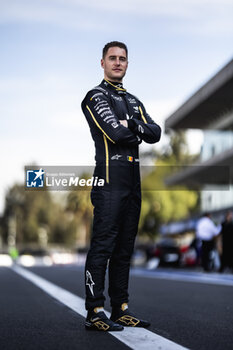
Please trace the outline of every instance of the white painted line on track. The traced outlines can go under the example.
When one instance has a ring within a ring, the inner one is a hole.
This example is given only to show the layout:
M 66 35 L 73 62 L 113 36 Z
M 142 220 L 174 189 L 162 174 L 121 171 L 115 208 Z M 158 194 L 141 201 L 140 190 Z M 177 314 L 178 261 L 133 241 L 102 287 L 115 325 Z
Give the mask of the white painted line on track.
M 203 274 L 190 272 L 184 273 L 180 272 L 152 271 L 147 271 L 143 269 L 132 269 L 130 273 L 131 273 L 132 276 L 138 276 L 148 278 L 171 280 L 175 281 L 199 283 L 216 285 L 229 286 L 233 287 L 233 276 L 227 276 L 229 275 L 224 276 L 224 277 L 218 274 L 214 274 L 210 275 L 206 273 L 201 273 Z
M 125 327 L 123 331 L 119 332 L 107 332 L 132 349 L 137 350 L 187 350 L 187 349 L 157 334 L 143 328 Z M 19 266 L 15 265 L 11 269 L 26 279 L 30 281 L 45 292 L 65 305 L 71 309 L 86 318 L 85 302 L 83 299 L 60 287 L 56 285 L 28 270 Z M 106 315 L 110 318 L 110 314 L 105 310 Z

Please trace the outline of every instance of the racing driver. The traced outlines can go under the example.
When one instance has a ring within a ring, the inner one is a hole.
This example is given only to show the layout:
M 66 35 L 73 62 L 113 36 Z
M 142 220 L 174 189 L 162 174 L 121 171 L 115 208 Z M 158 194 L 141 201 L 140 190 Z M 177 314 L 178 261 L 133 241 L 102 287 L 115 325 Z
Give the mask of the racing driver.
M 87 256 L 85 270 L 86 303 L 87 315 L 85 326 L 87 330 L 114 331 L 123 331 L 123 326 L 146 327 L 150 325 L 148 321 L 141 320 L 128 307 L 129 298 L 128 287 L 130 260 L 133 251 L 135 238 L 137 233 L 141 204 L 141 196 L 138 146 L 143 141 L 153 144 L 159 141 L 161 133 L 160 127 L 150 118 L 140 100 L 123 88 L 122 81 L 128 66 L 128 50 L 124 43 L 114 41 L 104 45 L 101 65 L 104 71 L 104 79 L 99 85 L 88 92 L 82 103 L 82 109 L 90 128 L 91 134 L 95 144 L 96 152 L 96 164 L 94 175 L 104 180 L 104 186 L 92 186 L 91 199 L 94 209 L 94 217 L 90 248 Z M 110 297 L 112 312 L 110 319 L 106 316 L 103 309 L 105 300 L 104 293 L 105 277 L 107 265 L 109 274 L 109 285 L 108 292 Z

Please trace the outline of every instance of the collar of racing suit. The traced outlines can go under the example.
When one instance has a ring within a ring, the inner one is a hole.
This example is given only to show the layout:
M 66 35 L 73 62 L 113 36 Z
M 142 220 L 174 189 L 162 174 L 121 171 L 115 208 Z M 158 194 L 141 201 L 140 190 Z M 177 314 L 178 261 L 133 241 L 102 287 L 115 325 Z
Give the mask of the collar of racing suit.
M 112 82 L 108 80 L 104 79 L 103 79 L 102 83 L 100 84 L 102 84 L 110 89 L 116 93 L 120 95 L 126 95 L 126 89 L 123 88 L 123 84 L 121 83 Z

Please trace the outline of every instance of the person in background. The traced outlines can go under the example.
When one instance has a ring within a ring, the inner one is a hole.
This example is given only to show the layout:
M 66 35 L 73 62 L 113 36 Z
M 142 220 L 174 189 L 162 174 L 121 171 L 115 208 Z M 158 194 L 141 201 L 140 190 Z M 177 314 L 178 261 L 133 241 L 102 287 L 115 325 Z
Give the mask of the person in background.
M 212 267 L 211 266 L 211 252 L 214 250 L 215 246 L 215 237 L 220 233 L 221 229 L 221 225 L 216 226 L 214 223 L 211 218 L 211 214 L 209 213 L 205 213 L 202 218 L 200 218 L 197 224 L 196 231 L 196 235 L 197 239 L 201 240 L 202 244 L 201 253 L 201 260 L 203 269 L 207 272 L 211 271 Z
M 222 223 L 221 238 L 222 244 L 221 265 L 219 271 L 219 272 L 223 273 L 226 267 L 227 267 L 231 268 L 233 273 L 233 215 L 231 211 L 227 211 L 224 222 Z

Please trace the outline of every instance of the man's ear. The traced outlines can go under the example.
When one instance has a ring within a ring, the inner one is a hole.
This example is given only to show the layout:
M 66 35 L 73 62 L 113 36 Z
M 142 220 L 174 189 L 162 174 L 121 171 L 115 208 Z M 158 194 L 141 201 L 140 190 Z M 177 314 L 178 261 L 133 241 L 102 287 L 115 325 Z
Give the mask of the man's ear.
M 101 67 L 104 68 L 104 61 L 105 60 L 101 59 Z

